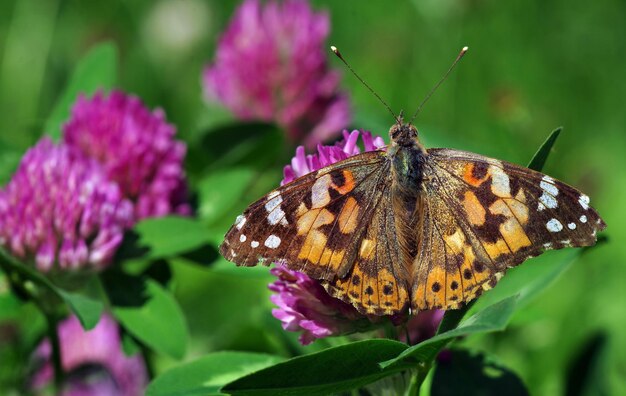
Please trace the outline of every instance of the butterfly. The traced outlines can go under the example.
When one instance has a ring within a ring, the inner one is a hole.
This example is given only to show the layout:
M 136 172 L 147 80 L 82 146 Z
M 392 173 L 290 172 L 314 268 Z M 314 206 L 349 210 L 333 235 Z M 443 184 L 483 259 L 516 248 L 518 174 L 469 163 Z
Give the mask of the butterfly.
M 428 309 L 455 309 L 493 287 L 507 270 L 547 250 L 594 245 L 597 233 L 607 226 L 590 204 L 589 197 L 572 187 L 547 175 L 510 163 L 468 152 L 443 148 L 427 149 L 419 142 L 417 128 L 399 119 L 390 129 L 391 144 L 385 149 L 361 153 L 305 175 L 274 190 L 248 207 L 229 230 L 220 248 L 221 254 L 238 265 L 251 266 L 274 263 L 302 272 L 320 281 L 329 294 L 351 304 L 362 314 L 389 315 L 410 309 L 412 313 Z

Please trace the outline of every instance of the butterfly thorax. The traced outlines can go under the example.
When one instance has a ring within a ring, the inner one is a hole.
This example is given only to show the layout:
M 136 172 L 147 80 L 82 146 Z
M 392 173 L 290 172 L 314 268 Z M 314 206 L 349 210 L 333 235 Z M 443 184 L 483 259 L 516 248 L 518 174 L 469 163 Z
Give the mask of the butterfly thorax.
M 417 129 L 413 126 L 409 124 L 396 124 L 390 128 L 390 135 L 392 142 L 388 151 L 389 157 L 392 163 L 392 167 L 394 186 L 394 190 L 405 198 L 413 201 L 418 195 L 420 190 L 423 177 L 423 166 L 425 159 L 426 151 L 417 138 Z

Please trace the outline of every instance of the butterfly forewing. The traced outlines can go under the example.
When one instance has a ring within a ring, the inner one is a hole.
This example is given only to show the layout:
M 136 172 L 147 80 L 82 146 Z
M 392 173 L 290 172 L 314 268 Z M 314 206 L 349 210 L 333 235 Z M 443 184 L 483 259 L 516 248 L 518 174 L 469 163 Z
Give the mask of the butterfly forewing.
M 333 166 L 306 175 L 271 192 L 265 197 L 254 203 L 240 216 L 227 234 L 224 242 L 220 248 L 226 258 L 240 265 L 252 266 L 260 262 L 268 265 L 273 262 L 283 264 L 292 269 L 303 272 L 314 278 L 331 280 L 345 275 L 351 268 L 358 253 L 359 243 L 373 217 L 382 192 L 378 185 L 385 185 L 385 179 L 389 172 L 384 152 L 367 152 L 350 158 Z
M 589 206 L 589 198 L 572 187 L 540 173 L 512 164 L 465 152 L 447 149 L 430 149 L 424 169 L 424 224 L 417 232 L 421 233 L 419 251 L 413 267 L 412 305 L 414 309 L 458 307 L 459 302 L 470 301 L 483 290 L 493 287 L 505 270 L 548 249 L 557 249 L 568 246 L 588 246 L 595 243 L 597 231 L 604 229 L 605 225 L 595 210 Z

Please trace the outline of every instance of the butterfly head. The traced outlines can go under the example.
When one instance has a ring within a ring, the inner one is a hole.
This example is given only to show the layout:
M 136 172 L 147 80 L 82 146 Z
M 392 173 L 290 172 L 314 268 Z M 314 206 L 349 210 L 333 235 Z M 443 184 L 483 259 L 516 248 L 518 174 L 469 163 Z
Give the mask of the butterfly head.
M 413 146 L 418 142 L 418 131 L 414 125 L 401 122 L 398 122 L 391 127 L 389 133 L 391 140 L 396 144 L 400 146 L 406 147 Z

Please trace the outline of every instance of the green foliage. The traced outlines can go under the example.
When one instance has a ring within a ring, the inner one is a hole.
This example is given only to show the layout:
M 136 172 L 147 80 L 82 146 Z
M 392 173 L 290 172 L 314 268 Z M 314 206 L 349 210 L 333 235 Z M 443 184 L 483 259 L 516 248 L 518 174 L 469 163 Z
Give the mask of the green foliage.
M 535 154 L 530 162 L 527 167 L 534 170 L 538 171 L 542 170 L 545 164 L 553 146 L 554 145 L 562 130 L 560 126 L 552 132 L 538 150 Z
M 489 306 L 484 309 L 479 311 L 464 321 L 455 328 L 445 332 L 439 333 L 435 336 L 407 349 L 393 359 L 380 363 L 383 368 L 394 366 L 401 362 L 408 360 L 415 360 L 423 362 L 431 362 L 443 348 L 453 339 L 477 333 L 499 331 L 504 330 L 510 318 L 514 312 L 517 297 L 513 296 Z
M 63 93 L 57 102 L 44 127 L 44 131 L 54 139 L 58 140 L 61 135 L 61 125 L 69 118 L 71 106 L 75 101 L 79 94 L 91 95 L 99 89 L 107 89 L 112 88 L 117 79 L 117 51 L 115 47 L 112 43 L 105 43 L 97 46 L 90 51 L 77 65 Z
M 40 288 L 37 293 L 45 295 L 49 293 L 61 299 L 78 318 L 84 329 L 88 330 L 93 328 L 97 323 L 103 310 L 103 304 L 100 302 L 78 292 L 68 291 L 58 286 L 35 270 L 30 267 L 25 265 L 17 260 L 0 248 L 0 268 L 4 269 L 6 273 L 17 276 L 21 280 L 27 280 L 32 282 Z M 34 296 L 35 300 L 40 297 Z
M 177 366 L 165 372 L 154 380 L 149 386 L 146 392 L 146 396 L 210 395 L 221 394 L 220 388 L 228 382 L 282 361 L 282 358 L 265 354 L 223 351 L 208 354 L 194 361 Z
M 188 334 L 186 322 L 182 312 L 176 301 L 170 293 L 155 281 L 147 279 L 137 279 L 137 285 L 131 289 L 127 290 L 123 296 L 115 295 L 121 291 L 117 288 L 109 288 L 113 314 L 126 331 L 145 344 L 156 351 L 178 359 L 183 357 L 187 348 Z M 130 294 L 135 292 L 139 292 L 137 296 Z
M 139 234 L 139 238 L 138 242 L 139 248 L 146 248 L 147 252 L 143 258 L 154 259 L 170 257 L 189 252 L 202 246 L 208 242 L 206 228 L 197 220 L 188 217 L 170 216 L 165 217 L 144 219 L 135 225 L 134 230 Z
M 339 392 L 357 388 L 389 375 L 405 370 L 407 366 L 384 369 L 380 367 L 378 363 L 391 358 L 404 350 L 406 345 L 397 341 L 382 339 L 373 339 L 343 345 L 312 354 L 296 357 L 240 378 L 223 387 L 222 391 L 232 394 L 265 395 L 322 395 L 334 392 Z
M 103 304 L 99 301 L 95 300 L 83 295 L 76 293 L 71 293 L 56 287 L 56 292 L 65 302 L 72 311 L 78 318 L 84 329 L 87 330 L 94 328 L 98 322 L 103 309 Z

